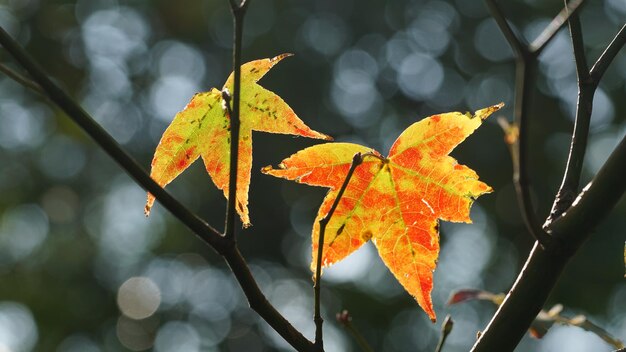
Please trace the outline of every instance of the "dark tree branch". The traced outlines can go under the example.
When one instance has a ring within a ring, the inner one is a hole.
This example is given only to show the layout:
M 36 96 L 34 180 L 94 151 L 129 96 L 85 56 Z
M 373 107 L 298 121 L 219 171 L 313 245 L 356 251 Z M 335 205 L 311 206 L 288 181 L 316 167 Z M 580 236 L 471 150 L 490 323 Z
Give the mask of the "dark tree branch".
M 595 93 L 596 86 L 590 78 L 587 61 L 584 50 L 584 45 L 582 29 L 578 15 L 570 16 L 569 25 L 578 80 L 578 90 L 577 105 L 574 129 L 564 176 L 560 187 L 557 193 L 549 216 L 543 226 L 545 226 L 561 215 L 572 203 L 578 191 L 589 131 L 592 109 L 593 97 Z
M 486 3 L 492 15 L 499 27 L 502 33 L 509 44 L 512 48 L 517 58 L 523 57 L 527 57 L 530 53 L 527 47 L 527 45 L 520 36 L 514 30 L 509 24 L 506 19 L 506 17 L 498 5 L 495 0 L 485 0 Z
M 560 187 L 556 195 L 551 212 L 544 225 L 547 226 L 569 208 L 578 192 L 588 137 L 593 104 L 593 99 L 600 80 L 609 65 L 626 42 L 626 24 L 622 28 L 597 61 L 591 71 L 587 71 L 587 64 L 584 51 L 581 26 L 577 16 L 573 16 L 570 20 L 570 28 L 578 77 L 578 97 L 575 123 L 565 173 Z
M 583 242 L 589 238 L 593 229 L 604 219 L 620 199 L 626 190 L 626 136 L 620 143 L 594 178 L 582 191 L 569 209 L 549 227 L 550 234 L 563 246 L 558 250 L 543 249 L 537 242 L 511 290 L 485 330 L 472 349 L 473 352 L 513 351 L 527 330 L 529 325 L 538 314 L 566 264 Z
M 584 2 L 584 0 L 575 0 L 568 3 L 566 1 L 565 6 L 544 30 L 529 46 L 529 51 L 537 57 L 547 45 L 555 36 L 558 32 L 568 20 L 572 16 L 576 15 L 581 6 Z
M 560 218 L 546 223 L 546 236 L 550 235 L 550 246 L 546 246 L 538 239 L 515 283 L 484 332 L 473 347 L 472 351 L 511 351 L 515 348 L 531 323 L 541 309 L 566 264 L 584 241 L 590 237 L 591 230 L 604 218 L 620 199 L 626 189 L 626 180 L 623 176 L 626 171 L 626 138 L 624 138 L 594 179 L 578 196 Z M 520 131 L 519 162 L 518 196 L 524 198 L 528 194 L 523 190 L 530 185 L 525 182 L 525 142 L 528 137 L 526 112 L 528 105 L 527 96 L 531 82 L 527 66 L 536 64 L 536 57 L 532 55 L 518 55 L 517 66 L 517 98 L 515 112 Z M 579 80 L 579 87 L 583 88 L 579 97 L 579 103 L 577 117 L 578 131 L 573 136 L 578 142 L 585 141 L 588 130 L 588 117 L 580 114 L 591 114 L 591 104 L 597 81 L 593 79 L 594 74 L 580 75 L 580 77 L 591 76 L 589 80 Z M 600 60 L 601 64 L 595 72 L 600 77 L 625 40 L 622 29 L 606 51 L 607 59 Z M 581 72 L 586 62 L 582 50 L 582 37 L 576 35 L 580 28 L 575 17 L 572 26 L 574 35 L 573 42 L 577 62 L 577 71 Z M 533 217 L 532 207 L 522 207 L 524 212 Z M 503 17 L 495 6 L 490 6 L 496 17 Z M 506 36 L 514 32 L 506 25 L 502 29 Z M 580 172 L 571 172 L 577 175 L 573 179 L 578 183 Z M 515 48 L 519 40 L 509 40 Z M 535 53 L 540 52 L 541 44 L 536 50 L 527 52 Z M 531 219 L 530 228 L 534 232 L 534 224 Z M 581 102 L 589 102 L 589 106 L 583 106 Z M 524 54 L 523 48 L 515 51 Z M 576 134 L 584 135 L 581 140 Z
M 534 60 L 526 62 L 518 61 L 516 65 L 516 90 L 514 112 L 516 123 L 519 129 L 518 142 L 511 147 L 517 147 L 517 163 L 513 165 L 513 177 L 518 201 L 526 227 L 531 235 L 544 246 L 551 246 L 552 239 L 542 228 L 532 203 L 531 190 L 531 180 L 529 171 L 530 157 L 530 138 L 529 134 L 530 126 L 530 116 L 531 97 L 533 90 L 534 75 L 536 70 L 536 62 Z
M 618 52 L 623 48 L 626 43 L 626 23 L 620 30 L 596 62 L 591 69 L 590 74 L 594 82 L 598 83 L 604 74 L 610 64 L 614 59 Z
M 583 35 L 582 29 L 579 17 L 578 15 L 571 15 L 569 21 L 569 25 L 570 35 L 572 42 L 573 49 L 577 75 L 579 83 L 582 82 L 587 82 L 589 79 L 589 72 L 587 60 L 585 55 Z
M 316 265 L 314 288 L 314 321 L 316 326 L 315 341 L 315 345 L 319 350 L 323 350 L 323 335 L 322 331 L 323 319 L 321 316 L 321 273 L 323 249 L 324 240 L 326 228 L 340 201 L 356 168 L 362 163 L 363 158 L 361 153 L 356 153 L 353 158 L 351 166 L 337 195 L 329 211 L 324 217 L 319 220 L 319 230 L 318 247 Z
M 508 23 L 503 13 L 494 0 L 485 0 L 493 16 L 505 37 L 516 54 L 516 91 L 514 109 L 514 117 L 520 133 L 516 144 L 510 146 L 517 149 L 513 154 L 517 156 L 513 161 L 514 174 L 513 178 L 523 219 L 530 234 L 544 246 L 550 246 L 552 241 L 550 237 L 542 228 L 534 209 L 531 198 L 531 184 L 528 167 L 529 161 L 529 138 L 530 120 L 529 116 L 533 81 L 536 65 L 536 57 L 524 43 L 521 38 Z
M 16 72 L 7 66 L 0 62 L 0 71 L 18 83 L 40 94 L 45 95 L 45 94 L 40 85 L 34 82 L 28 78 Z
M 243 35 L 243 26 L 246 10 L 250 0 L 244 1 L 239 5 L 235 4 L 235 0 L 230 0 L 231 9 L 233 17 L 234 33 L 233 63 L 234 85 L 232 95 L 232 107 L 229 108 L 230 118 L 230 132 L 229 187 L 227 207 L 225 221 L 225 238 L 229 240 L 234 240 L 235 236 L 235 219 L 237 211 L 237 206 L 241 209 L 247 205 L 239 203 L 237 199 L 238 159 L 238 154 L 240 127 L 240 106 L 241 84 L 241 54 Z M 230 106 L 230 100 L 227 104 Z
M 256 312 L 282 337 L 296 350 L 302 352 L 320 352 L 320 350 L 289 323 L 273 306 L 267 299 L 258 286 L 239 250 L 236 246 L 231 246 L 225 251 L 223 255 L 247 298 L 250 307 Z
M 32 77 L 35 83 L 41 86 L 43 92 L 47 98 L 60 108 L 78 125 L 114 160 L 143 188 L 154 195 L 159 202 L 203 241 L 209 245 L 224 258 L 229 265 L 247 298 L 251 308 L 257 312 L 280 335 L 292 346 L 299 351 L 318 352 L 314 345 L 292 326 L 266 299 L 251 274 L 249 268 L 239 252 L 234 241 L 225 239 L 220 233 L 185 207 L 156 183 L 136 161 L 122 149 L 120 145 L 79 106 L 72 98 L 49 79 L 41 67 L 31 59 L 24 49 L 16 42 L 0 26 L 0 43 Z

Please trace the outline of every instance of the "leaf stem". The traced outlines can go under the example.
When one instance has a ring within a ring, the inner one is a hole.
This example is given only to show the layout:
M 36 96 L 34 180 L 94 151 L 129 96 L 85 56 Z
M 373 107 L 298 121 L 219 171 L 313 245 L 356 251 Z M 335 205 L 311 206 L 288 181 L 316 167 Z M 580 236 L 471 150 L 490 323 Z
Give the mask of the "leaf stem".
M 441 333 L 439 341 L 436 347 L 435 352 L 441 352 L 448 336 L 451 332 L 453 328 L 454 323 L 450 315 L 447 315 L 444 320 L 441 329 Z
M 316 328 L 315 335 L 315 345 L 321 352 L 323 349 L 323 335 L 322 331 L 323 319 L 321 316 L 321 275 L 323 248 L 326 227 L 336 209 L 355 170 L 363 161 L 363 157 L 361 153 L 356 153 L 353 158 L 350 168 L 338 193 L 328 213 L 318 221 L 319 225 L 318 252 L 317 250 L 316 267 L 314 281 L 314 320 Z
M 241 55 L 243 35 L 243 26 L 246 10 L 250 0 L 244 1 L 238 6 L 234 0 L 230 0 L 231 10 L 233 16 L 234 34 L 233 41 L 234 45 L 233 50 L 233 63 L 234 85 L 232 96 L 232 107 L 229 108 L 230 118 L 230 133 L 229 188 L 225 222 L 224 237 L 228 240 L 235 241 L 235 217 L 238 207 L 242 208 L 247 205 L 239 203 L 237 199 L 238 157 L 240 126 L 240 103 L 241 81 Z M 230 101 L 226 104 L 230 107 Z

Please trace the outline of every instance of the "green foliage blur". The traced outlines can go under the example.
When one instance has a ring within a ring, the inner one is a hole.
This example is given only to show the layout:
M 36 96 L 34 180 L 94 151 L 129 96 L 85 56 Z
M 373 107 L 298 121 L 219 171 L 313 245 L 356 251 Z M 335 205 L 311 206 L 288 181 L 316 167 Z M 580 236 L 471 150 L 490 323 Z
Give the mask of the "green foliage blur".
M 157 203 L 150 218 L 143 216 L 144 192 L 59 110 L 43 98 L 0 75 L 0 351 L 288 351 L 292 349 L 247 307 L 247 303 L 223 261 Z M 252 0 L 245 23 L 244 62 L 288 52 L 296 54 L 275 67 L 260 83 L 283 97 L 308 125 L 341 141 L 355 141 L 386 153 L 398 134 L 411 123 L 437 112 L 470 111 L 503 101 L 508 106 L 497 114 L 511 120 L 514 94 L 513 54 L 481 1 L 449 0 L 340 1 Z M 34 58 L 148 170 L 152 154 L 164 129 L 195 92 L 221 86 L 231 70 L 232 21 L 227 1 L 51 0 L 0 0 L 0 25 L 21 42 Z M 442 223 L 441 252 L 433 296 L 439 319 L 451 313 L 456 325 L 446 343 L 446 351 L 466 351 L 494 312 L 492 305 L 477 302 L 449 307 L 444 304 L 453 290 L 472 287 L 500 293 L 510 288 L 533 242 L 521 222 L 511 178 L 511 161 L 495 116 L 452 154 L 462 163 L 469 165 L 496 191 L 477 200 L 472 210 L 473 225 Z M 318 141 L 256 132 L 250 202 L 253 227 L 239 232 L 239 244 L 268 299 L 310 339 L 314 332 L 309 229 L 326 190 L 299 185 L 263 175 L 258 170 Z M 333 320 L 336 313 L 348 308 L 355 326 L 377 351 L 433 351 L 440 331 L 392 277 L 369 243 L 342 263 L 324 272 L 323 306 L 326 351 L 358 351 L 349 334 Z M 576 75 L 568 31 L 562 30 L 541 56 L 533 97 L 531 142 L 533 192 L 539 216 L 547 215 L 563 172 L 575 110 Z M 626 231 L 626 204 L 622 201 L 569 265 L 548 304 L 560 302 L 573 314 L 581 313 L 619 338 L 626 339 L 626 284 L 624 280 L 622 248 Z M 584 170 L 584 183 L 588 182 L 626 131 L 626 53 L 623 49 L 610 67 L 595 96 L 591 135 Z M 226 202 L 198 162 L 168 187 L 170 192 L 218 229 L 222 226 Z M 626 19 L 626 3 L 622 0 L 588 1 L 581 14 L 587 57 L 593 63 Z M 596 336 L 572 327 L 554 327 L 541 341 L 524 338 L 517 351 L 610 351 L 610 347 Z M 564 4 L 559 0 L 501 1 L 505 13 L 526 38 L 533 40 Z M 0 48 L 0 62 L 22 72 L 6 52 Z

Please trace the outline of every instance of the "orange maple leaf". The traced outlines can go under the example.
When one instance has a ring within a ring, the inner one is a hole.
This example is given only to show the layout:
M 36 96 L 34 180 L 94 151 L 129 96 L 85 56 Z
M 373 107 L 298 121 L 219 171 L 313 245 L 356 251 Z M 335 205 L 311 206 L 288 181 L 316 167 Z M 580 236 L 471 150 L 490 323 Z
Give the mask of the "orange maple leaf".
M 267 166 L 261 172 L 306 184 L 331 188 L 318 211 L 312 234 L 313 271 L 316 263 L 319 237 L 319 220 L 328 213 L 348 172 L 355 154 L 360 153 L 364 154 L 363 162 L 356 169 L 326 228 L 322 260 L 323 266 L 329 266 L 343 259 L 371 239 L 383 261 L 403 286 L 417 301 L 434 322 L 435 316 L 430 295 L 433 287 L 433 275 L 439 250 L 438 219 L 470 223 L 469 211 L 472 203 L 478 196 L 493 191 L 489 186 L 478 180 L 478 175 L 468 167 L 458 164 L 455 159 L 449 156 L 449 152 L 481 125 L 482 120 L 504 105 L 500 104 L 476 111 L 474 115 L 454 112 L 431 116 L 411 125 L 400 135 L 391 148 L 389 157 L 385 158 L 372 149 L 352 143 L 330 143 L 312 146 L 301 151 L 284 160 L 277 169 Z
M 164 133 L 156 149 L 152 163 L 151 176 L 158 184 L 164 187 L 174 179 L 199 157 L 203 159 L 206 169 L 216 186 L 223 191 L 224 195 L 228 199 L 230 146 L 230 120 L 225 107 L 221 92 L 213 87 L 210 91 L 196 94 L 182 111 L 177 114 Z M 270 59 L 262 59 L 249 62 L 241 66 L 240 130 L 237 183 L 237 200 L 236 209 L 245 227 L 250 225 L 248 207 L 248 194 L 252 161 L 252 130 L 274 133 L 288 134 L 330 140 L 329 136 L 312 130 L 301 121 L 290 107 L 279 96 L 256 83 L 276 64 L 291 54 L 284 54 Z M 149 193 L 144 213 L 149 214 L 155 199 L 153 195 Z M 233 80 L 232 73 L 223 87 L 232 92 Z

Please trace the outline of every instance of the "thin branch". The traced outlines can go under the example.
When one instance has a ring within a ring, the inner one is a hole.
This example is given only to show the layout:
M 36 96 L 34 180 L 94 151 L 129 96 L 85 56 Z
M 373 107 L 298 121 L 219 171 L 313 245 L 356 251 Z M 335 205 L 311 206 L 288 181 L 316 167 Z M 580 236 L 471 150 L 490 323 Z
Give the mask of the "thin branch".
M 548 247 L 552 245 L 552 240 L 548 234 L 544 231 L 538 218 L 532 203 L 531 188 L 531 179 L 528 165 L 530 164 L 530 116 L 531 96 L 534 90 L 533 85 L 536 68 L 536 63 L 534 60 L 527 63 L 518 62 L 516 72 L 516 90 L 514 112 L 516 123 L 519 129 L 519 134 L 517 142 L 514 146 L 517 146 L 517 164 L 513 164 L 513 178 L 523 219 L 530 234 L 544 246 Z
M 34 82 L 30 79 L 16 72 L 4 64 L 0 62 L 0 71 L 18 83 L 40 94 L 45 95 L 45 94 L 40 85 Z
M 585 55 L 583 35 L 579 16 L 576 14 L 570 16 L 569 21 L 569 25 L 570 35 L 572 42 L 578 80 L 580 85 L 580 82 L 587 82 L 589 79 L 589 70 L 587 60 Z
M 250 307 L 258 313 L 280 335 L 292 346 L 298 351 L 317 352 L 313 344 L 294 328 L 288 322 L 266 299 L 251 274 L 248 266 L 236 247 L 234 241 L 228 241 L 223 238 L 220 233 L 185 207 L 156 183 L 130 155 L 126 153 L 116 141 L 100 126 L 68 95 L 49 79 L 43 70 L 37 63 L 32 60 L 23 48 L 16 42 L 0 26 L 0 43 L 33 78 L 50 100 L 61 109 L 78 125 L 113 159 L 142 187 L 155 196 L 160 203 L 203 241 L 208 244 L 222 256 L 229 265 L 248 300 Z
M 374 351 L 362 334 L 352 325 L 352 317 L 346 309 L 341 312 L 336 314 L 336 318 L 339 323 L 352 335 L 363 352 L 374 352 Z
M 594 82 L 598 83 L 606 71 L 608 67 L 618 53 L 626 43 L 626 23 L 620 30 L 596 62 L 591 69 L 590 74 Z
M 328 213 L 318 221 L 319 225 L 318 251 L 317 252 L 314 288 L 314 321 L 316 326 L 315 339 L 315 345 L 321 350 L 323 350 L 323 343 L 322 330 L 323 320 L 321 316 L 321 271 L 324 240 L 326 227 L 335 211 L 355 170 L 363 161 L 363 157 L 361 153 L 356 153 L 353 158 L 352 163 L 341 187 L 338 192 L 336 197 Z
M 508 23 L 503 13 L 494 0 L 485 0 L 491 13 L 516 55 L 516 82 L 514 112 L 515 123 L 519 130 L 519 137 L 516 144 L 511 144 L 511 148 L 517 148 L 511 154 L 517 157 L 513 159 L 513 178 L 517 194 L 518 201 L 525 224 L 530 234 L 544 246 L 552 246 L 552 239 L 542 228 L 533 206 L 531 198 L 531 184 L 528 165 L 529 161 L 529 139 L 530 121 L 529 114 L 536 64 L 536 57 L 524 43 L 522 39 Z
M 307 339 L 284 318 L 272 305 L 267 299 L 257 284 L 239 250 L 236 246 L 230 246 L 224 253 L 224 257 L 232 271 L 247 298 L 250 308 L 256 312 L 282 337 L 296 350 L 302 352 L 321 352 L 312 342 Z
M 230 116 L 230 153 L 229 168 L 230 172 L 229 177 L 229 188 L 226 214 L 224 235 L 227 240 L 234 240 L 235 236 L 235 218 L 238 207 L 241 211 L 245 205 L 238 202 L 237 197 L 238 161 L 238 154 L 240 127 L 240 106 L 241 84 L 241 55 L 243 35 L 243 24 L 246 11 L 249 1 L 245 1 L 237 5 L 234 0 L 230 0 L 234 29 L 233 67 L 234 81 L 234 86 L 232 94 L 232 110 Z
M 583 34 L 580 21 L 578 15 L 572 15 L 569 20 L 569 25 L 575 61 L 576 65 L 578 90 L 576 113 L 574 128 L 571 141 L 569 154 L 563 179 L 555 198 L 549 215 L 544 224 L 544 227 L 548 226 L 552 221 L 560 216 L 566 209 L 570 207 L 578 191 L 589 131 L 593 99 L 597 85 L 593 83 L 590 77 L 587 61 L 584 50 Z
M 536 58 L 569 18 L 576 15 L 584 0 L 576 0 L 568 4 L 564 8 L 529 46 L 526 46 L 521 38 L 508 23 L 503 13 L 494 0 L 486 0 L 488 6 L 499 27 L 516 54 L 516 90 L 514 112 L 516 125 L 519 129 L 519 137 L 516 143 L 511 145 L 513 156 L 514 181 L 523 218 L 529 233 L 544 246 L 553 246 L 552 239 L 544 231 L 534 209 L 531 198 L 531 185 L 529 169 L 529 141 L 530 119 L 529 117 L 534 78 L 537 64 Z
M 592 180 L 583 189 L 574 201 L 571 207 L 558 219 L 551 224 L 549 231 L 557 238 L 567 239 L 567 244 L 572 247 L 567 251 L 572 252 L 580 246 L 588 237 L 588 233 L 614 206 L 620 199 L 626 189 L 626 147 L 626 135 L 611 154 L 608 159 Z
M 582 244 L 589 238 L 593 230 L 611 211 L 626 191 L 626 137 L 624 137 L 594 178 L 583 190 L 568 210 L 550 225 L 549 231 L 563 246 L 560 251 L 546 250 L 536 243 L 524 267 L 520 273 L 512 289 L 472 349 L 473 352 L 512 351 L 519 342 L 535 317 L 539 312 L 568 261 Z
M 529 55 L 529 51 L 525 42 L 521 38 L 508 23 L 504 14 L 498 5 L 495 0 L 485 0 L 486 3 L 491 13 L 503 34 L 515 53 L 517 57 L 525 57 Z
M 555 37 L 558 32 L 568 20 L 572 16 L 576 15 L 584 1 L 585 0 L 575 0 L 568 3 L 566 2 L 565 6 L 537 38 L 530 44 L 528 49 L 534 56 L 538 56 L 551 40 Z
M 435 352 L 441 352 L 448 336 L 451 332 L 453 328 L 454 323 L 449 314 L 445 318 L 441 328 L 441 333 L 439 341 L 436 347 Z
M 561 185 L 557 193 L 549 216 L 544 224 L 546 228 L 565 211 L 570 207 L 578 191 L 588 137 L 593 104 L 593 99 L 600 80 L 609 65 L 626 42 L 626 24 L 622 28 L 597 61 L 591 71 L 587 71 L 587 65 L 583 50 L 582 30 L 577 16 L 573 16 L 570 20 L 570 27 L 578 75 L 578 97 L 575 123 L 570 148 L 567 164 Z

